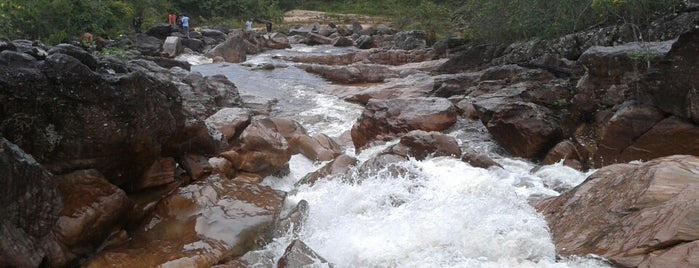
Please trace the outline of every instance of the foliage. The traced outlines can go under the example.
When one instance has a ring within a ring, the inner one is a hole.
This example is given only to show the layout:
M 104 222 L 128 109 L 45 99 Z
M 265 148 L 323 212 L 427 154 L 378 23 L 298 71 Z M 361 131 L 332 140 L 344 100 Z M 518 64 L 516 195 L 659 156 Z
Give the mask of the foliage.
M 475 39 L 489 41 L 511 41 L 532 38 L 548 38 L 586 29 L 593 26 L 620 22 L 634 24 L 636 28 L 648 24 L 656 12 L 663 12 L 680 4 L 681 0 L 666 0 L 662 1 L 652 0 L 469 0 L 456 11 L 457 16 L 463 19 L 468 26 L 468 36 Z
M 664 12 L 679 4 L 681 0 L 462 0 L 239 0 L 0 0 L 0 37 L 37 39 L 50 44 L 68 41 L 89 31 L 98 36 L 115 37 L 120 34 L 131 32 L 131 19 L 136 16 L 143 17 L 143 28 L 148 28 L 158 23 L 166 23 L 168 12 L 187 13 L 194 26 L 224 23 L 237 26 L 247 19 L 264 18 L 280 23 L 283 15 L 283 10 L 304 9 L 323 11 L 336 14 L 345 13 L 387 17 L 394 22 L 392 26 L 402 30 L 420 29 L 426 31 L 432 40 L 457 34 L 480 42 L 505 42 L 533 38 L 548 38 L 586 29 L 593 26 L 615 23 L 626 23 L 638 30 L 649 22 L 657 12 Z

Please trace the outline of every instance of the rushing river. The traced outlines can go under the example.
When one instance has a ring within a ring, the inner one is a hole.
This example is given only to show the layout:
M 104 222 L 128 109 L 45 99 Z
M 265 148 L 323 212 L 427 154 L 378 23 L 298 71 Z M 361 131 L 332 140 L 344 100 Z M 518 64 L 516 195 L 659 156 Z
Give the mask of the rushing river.
M 457 159 L 440 157 L 419 161 L 413 160 L 404 163 L 405 177 L 393 177 L 387 172 L 376 172 L 359 179 L 362 183 L 346 183 L 341 180 L 325 179 L 311 186 L 293 186 L 304 175 L 321 167 L 326 163 L 315 163 L 298 154 L 290 162 L 291 173 L 284 177 L 268 177 L 262 183 L 288 193 L 285 209 L 290 210 L 302 199 L 309 203 L 309 215 L 297 238 L 291 233 L 278 238 L 253 254 L 259 267 L 272 267 L 293 239 L 298 238 L 337 267 L 608 267 L 606 263 L 593 257 L 558 258 L 544 218 L 527 202 L 530 198 L 559 195 L 554 189 L 570 188 L 580 183 L 589 175 L 558 164 L 538 168 L 532 163 L 518 159 L 506 157 L 500 148 L 492 142 L 487 132 L 479 121 L 460 120 L 447 134 L 456 138 L 462 147 L 485 153 L 505 168 L 475 168 Z M 191 69 L 206 75 L 223 74 L 236 84 L 244 100 L 253 103 L 275 103 L 270 116 L 294 119 L 303 125 L 310 134 L 323 133 L 335 138 L 347 133 L 361 113 L 363 107 L 343 101 L 326 93 L 330 87 L 339 87 L 294 67 L 294 63 L 282 61 L 279 56 L 303 53 L 342 53 L 348 50 L 322 46 L 296 46 L 287 50 L 266 52 L 249 58 L 244 64 L 199 64 Z M 346 153 L 364 162 L 388 145 L 368 149 L 357 155 L 351 145 L 347 144 Z M 197 59 L 187 58 L 191 63 Z

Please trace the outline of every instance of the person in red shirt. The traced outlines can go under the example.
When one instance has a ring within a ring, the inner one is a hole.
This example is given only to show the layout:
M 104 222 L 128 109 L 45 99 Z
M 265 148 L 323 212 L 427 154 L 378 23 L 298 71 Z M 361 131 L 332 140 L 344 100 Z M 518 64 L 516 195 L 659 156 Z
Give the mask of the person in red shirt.
M 176 21 L 176 15 L 174 13 L 170 13 L 168 16 L 168 20 L 170 25 L 175 25 Z

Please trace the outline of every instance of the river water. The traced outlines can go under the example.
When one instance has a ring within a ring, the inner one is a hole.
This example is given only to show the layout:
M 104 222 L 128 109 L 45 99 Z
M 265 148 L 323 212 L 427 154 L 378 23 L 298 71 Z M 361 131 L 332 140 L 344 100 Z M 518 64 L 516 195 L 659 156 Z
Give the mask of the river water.
M 300 233 L 283 235 L 250 255 L 255 267 L 273 267 L 292 239 L 300 239 L 336 267 L 610 267 L 605 262 L 591 256 L 558 258 L 544 218 L 527 202 L 531 198 L 559 195 L 554 189 L 567 189 L 580 183 L 591 173 L 577 171 L 559 164 L 540 167 L 524 160 L 509 157 L 493 142 L 481 122 L 462 119 L 446 133 L 456 138 L 462 148 L 469 148 L 488 155 L 505 168 L 475 168 L 457 159 L 444 157 L 430 158 L 423 161 L 412 160 L 402 164 L 408 172 L 402 177 L 386 171 L 363 174 L 360 183 L 348 183 L 330 177 L 311 186 L 293 186 L 303 176 L 323 166 L 299 155 L 293 156 L 290 162 L 290 174 L 283 177 L 268 177 L 262 183 L 289 193 L 285 205 L 287 212 L 303 199 L 309 203 L 309 214 Z M 219 63 L 194 65 L 191 69 L 206 75 L 223 74 L 235 83 L 245 101 L 253 103 L 275 103 L 270 116 L 294 119 L 303 125 L 310 134 L 323 133 L 333 137 L 345 136 L 362 112 L 362 106 L 345 102 L 327 93 L 332 88 L 342 86 L 332 84 L 315 75 L 307 73 L 282 60 L 280 56 L 303 53 L 338 54 L 352 50 L 320 46 L 295 45 L 292 49 L 270 51 L 250 57 L 242 64 Z M 351 143 L 345 142 L 347 154 L 365 162 L 388 145 L 372 147 L 356 155 Z M 202 63 L 197 57 L 185 56 L 191 63 Z

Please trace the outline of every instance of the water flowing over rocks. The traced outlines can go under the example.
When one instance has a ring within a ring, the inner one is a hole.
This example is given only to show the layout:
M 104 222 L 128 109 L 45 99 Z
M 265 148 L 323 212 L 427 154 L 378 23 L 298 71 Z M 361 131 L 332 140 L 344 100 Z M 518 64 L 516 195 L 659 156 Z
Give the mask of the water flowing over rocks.
M 697 11 L 672 14 L 651 25 L 649 42 L 636 42 L 630 26 L 612 26 L 568 35 L 555 40 L 539 40 L 510 44 L 472 44 L 467 40 L 451 38 L 427 47 L 425 32 L 398 32 L 386 26 L 327 25 L 294 29 L 289 34 L 244 32 L 240 29 L 195 29 L 188 40 L 172 25 L 156 25 L 144 34 L 129 35 L 107 45 L 131 49 L 126 59 L 94 55 L 78 46 L 65 44 L 49 47 L 29 40 L 0 41 L 0 215 L 0 266 L 36 267 L 47 266 L 249 267 L 255 265 L 298 267 L 306 265 L 342 266 L 346 263 L 330 263 L 301 239 L 307 219 L 314 211 L 306 200 L 286 200 L 287 193 L 269 188 L 289 174 L 292 157 L 303 157 L 316 169 L 300 174 L 290 193 L 307 188 L 344 184 L 359 187 L 371 177 L 388 175 L 397 184 L 418 179 L 421 171 L 409 167 L 416 162 L 456 158 L 473 166 L 461 170 L 473 180 L 486 173 L 504 180 L 515 180 L 516 193 L 536 183 L 527 179 L 539 166 L 523 174 L 506 174 L 519 160 L 491 158 L 482 147 L 462 145 L 464 137 L 450 131 L 478 127 L 485 140 L 497 142 L 497 152 L 545 166 L 561 163 L 579 170 L 601 168 L 579 185 L 547 183 L 549 192 L 530 194 L 531 201 L 547 219 L 559 255 L 597 254 L 622 267 L 692 267 L 699 266 L 697 237 L 699 148 L 697 77 L 699 30 L 693 29 Z M 332 83 L 320 91 L 365 107 L 349 131 L 337 137 L 308 130 L 296 119 L 326 115 L 274 117 L 273 100 L 265 111 L 243 101 L 235 85 L 224 75 L 207 76 L 189 71 L 190 65 L 171 58 L 190 50 L 233 64 L 270 49 L 285 49 L 301 43 L 318 44 L 343 54 L 313 54 L 291 50 L 268 56 L 279 63 L 234 65 L 257 73 L 300 69 Z M 402 207 L 407 198 L 386 192 L 383 206 Z M 253 250 L 272 243 L 281 243 L 281 255 Z M 355 209 L 370 213 L 357 192 L 351 199 Z M 405 195 L 432 186 L 407 183 Z M 364 153 L 390 140 L 396 142 L 377 150 L 367 159 Z M 538 262 L 545 254 L 531 253 L 525 262 Z M 555 251 L 550 243 L 537 251 Z M 544 223 L 541 236 L 550 241 Z M 531 209 L 523 199 L 519 206 Z
M 213 175 L 204 180 L 195 182 L 181 189 L 175 194 L 169 196 L 158 204 L 153 215 L 132 235 L 132 239 L 123 244 L 107 248 L 89 261 L 85 267 L 103 267 L 116 264 L 129 267 L 144 266 L 149 267 L 175 265 L 194 267 L 206 267 L 211 266 L 230 256 L 240 256 L 255 245 L 255 241 L 265 234 L 264 230 L 271 227 L 281 209 L 284 194 L 267 187 L 249 183 L 232 181 Z
M 439 131 L 444 130 L 450 127 L 456 122 L 457 112 L 456 108 L 447 100 L 442 98 L 407 98 L 405 99 L 377 100 L 373 99 L 368 102 L 362 115 L 357 121 L 352 128 L 352 139 L 355 147 L 358 151 L 367 145 L 376 141 L 386 141 L 392 139 L 397 135 L 406 133 L 412 130 Z
M 552 231 L 553 237 L 560 254 L 582 254 L 594 253 L 610 260 L 621 267 L 635 267 L 639 266 L 658 267 L 650 264 L 663 264 L 667 267 L 690 267 L 698 264 L 696 257 L 697 252 L 695 244 L 699 239 L 699 182 L 699 159 L 695 156 L 683 156 L 679 155 L 660 158 L 641 164 L 616 164 L 601 168 L 580 185 L 558 197 L 551 198 L 537 203 L 536 207 L 546 216 Z M 667 256 L 677 257 L 670 261 Z

